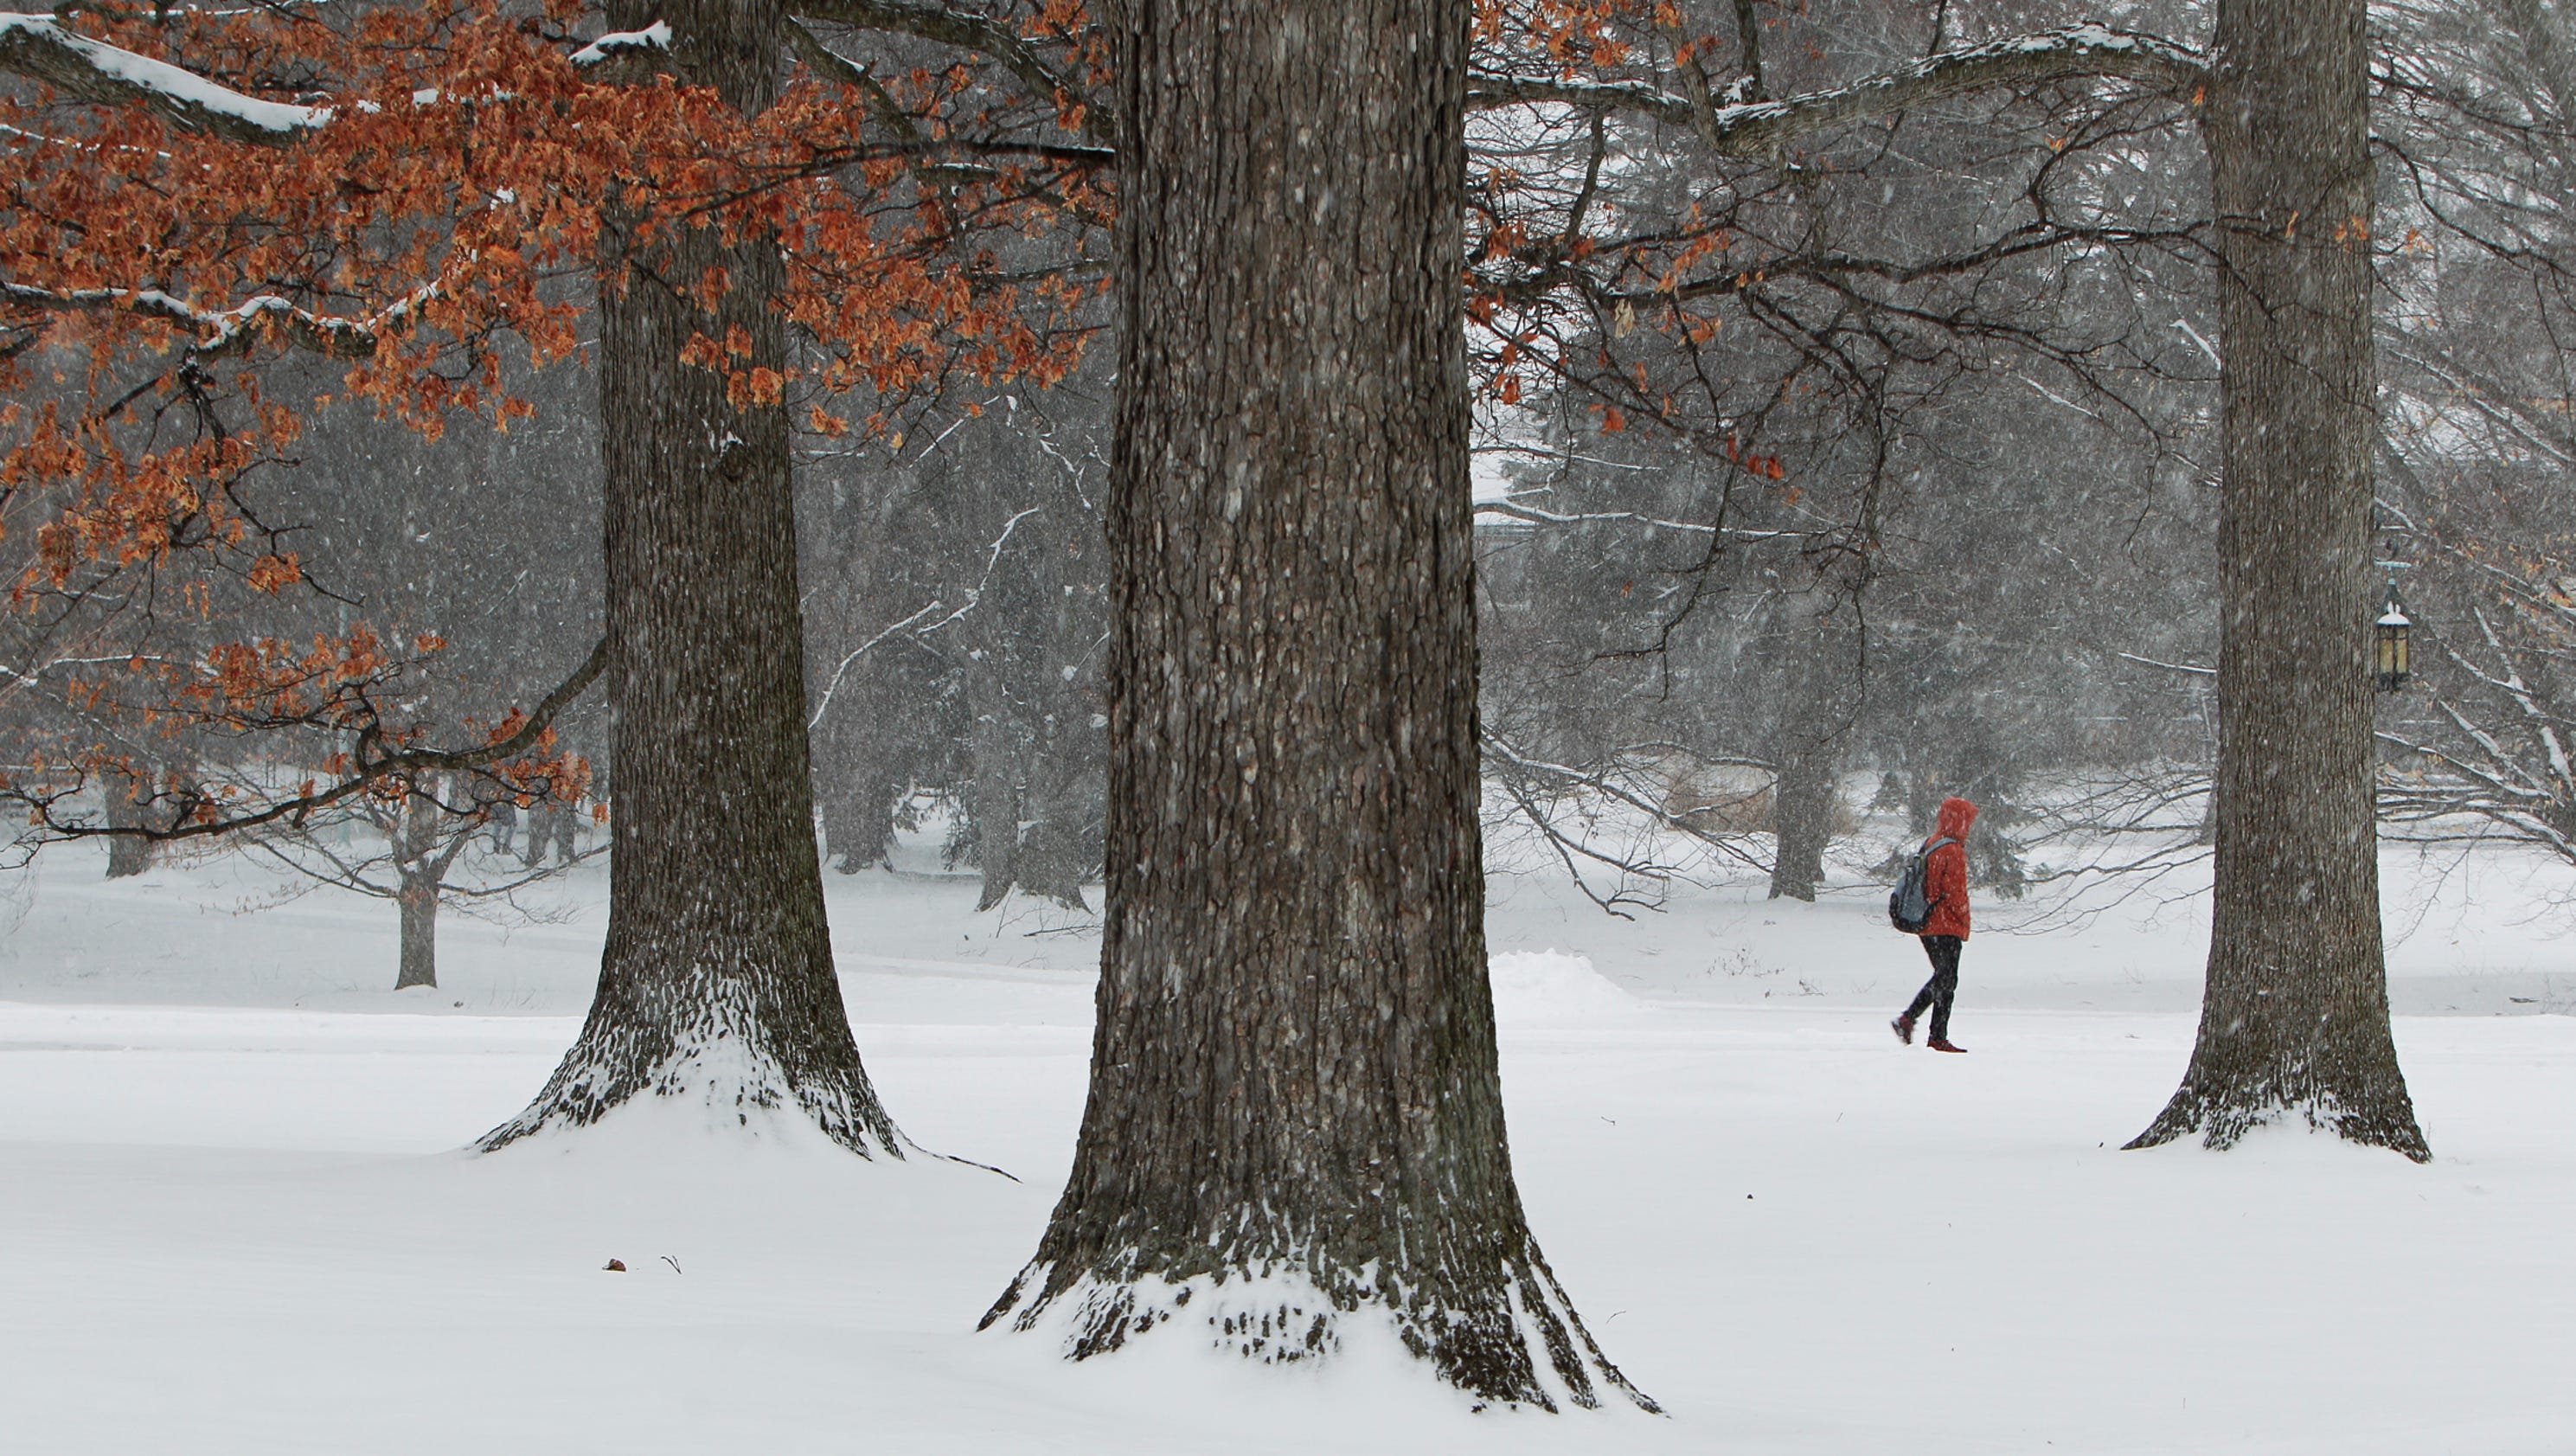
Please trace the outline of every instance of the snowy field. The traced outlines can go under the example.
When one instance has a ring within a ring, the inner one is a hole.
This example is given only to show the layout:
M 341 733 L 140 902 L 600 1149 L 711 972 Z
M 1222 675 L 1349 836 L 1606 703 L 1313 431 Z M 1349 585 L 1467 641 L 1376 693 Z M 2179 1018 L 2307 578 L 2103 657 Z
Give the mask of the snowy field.
M 788 1127 L 718 1140 L 664 1108 L 486 1158 L 456 1149 L 521 1106 L 577 1029 L 604 923 L 601 870 L 560 890 L 568 921 L 508 929 L 448 918 L 438 990 L 395 993 L 391 907 L 323 893 L 249 914 L 275 887 L 240 863 L 169 867 L 110 885 L 95 853 L 70 849 L 0 886 L 0 1449 L 15 1453 L 908 1453 L 1962 1452 L 2570 1453 L 2576 1441 L 2576 980 L 2550 899 L 2566 874 L 2503 856 L 2435 867 L 2390 855 L 2396 1037 L 2437 1160 L 2430 1166 L 2283 1133 L 2231 1154 L 2117 1151 L 2159 1108 L 2186 1060 L 2205 930 L 2196 902 L 2132 901 L 2089 923 L 2012 936 L 1984 909 L 1964 965 L 1958 1058 L 1899 1048 L 1883 1024 L 1924 975 L 1921 957 L 1859 887 L 1803 907 L 1740 888 L 1684 892 L 1666 914 L 1611 921 L 1553 880 L 1498 880 L 1492 923 L 1514 1152 L 1534 1230 L 1607 1351 L 1670 1414 L 1478 1414 L 1410 1368 L 1363 1349 L 1321 1370 L 1250 1371 L 1171 1337 L 1074 1368 L 1030 1337 L 973 1333 L 974 1321 L 1033 1248 L 1069 1158 L 1084 1085 L 1093 937 L 1061 911 L 972 914 L 973 882 L 922 873 L 828 877 L 840 963 L 860 1045 L 894 1115 L 921 1144 L 1007 1169 L 1019 1181 L 932 1160 L 869 1165 Z

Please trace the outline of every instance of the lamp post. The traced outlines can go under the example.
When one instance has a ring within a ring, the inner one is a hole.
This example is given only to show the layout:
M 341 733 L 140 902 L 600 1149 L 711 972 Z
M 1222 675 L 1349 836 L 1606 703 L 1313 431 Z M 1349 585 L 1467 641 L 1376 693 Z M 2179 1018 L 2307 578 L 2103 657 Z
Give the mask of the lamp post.
M 2411 675 L 2410 652 L 2411 620 L 2405 612 L 2393 578 L 2389 583 L 2383 611 L 2374 625 L 2374 675 L 2379 690 L 2390 693 L 2401 690 Z

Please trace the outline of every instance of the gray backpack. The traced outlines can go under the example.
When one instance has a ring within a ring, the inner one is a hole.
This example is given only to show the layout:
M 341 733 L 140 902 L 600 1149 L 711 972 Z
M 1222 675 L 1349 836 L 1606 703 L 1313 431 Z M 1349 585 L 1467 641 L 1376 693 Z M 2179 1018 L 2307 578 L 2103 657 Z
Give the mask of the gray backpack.
M 1925 892 L 1926 867 L 1929 855 L 1935 850 L 1959 842 L 1947 837 L 1941 837 L 1926 843 L 1912 855 L 1891 894 L 1888 907 L 1891 924 L 1900 931 L 1920 935 L 1928 924 L 1931 911 Z

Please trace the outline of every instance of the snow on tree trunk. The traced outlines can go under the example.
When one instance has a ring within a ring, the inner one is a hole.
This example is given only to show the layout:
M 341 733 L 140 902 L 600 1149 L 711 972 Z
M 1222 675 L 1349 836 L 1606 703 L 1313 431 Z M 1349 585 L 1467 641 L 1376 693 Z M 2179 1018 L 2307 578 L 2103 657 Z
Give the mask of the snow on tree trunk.
M 435 953 L 437 916 L 439 908 L 438 882 L 434 874 L 426 880 L 408 874 L 404 877 L 397 895 L 400 917 L 399 971 L 395 989 L 436 986 Z
M 1113 599 L 1107 911 L 1090 1092 L 1072 1174 L 1035 1256 L 984 1319 L 1058 1334 L 1076 1359 L 1111 1352 L 1161 1326 L 1265 1362 L 1326 1355 L 1352 1319 L 1382 1320 L 1444 1379 L 1483 1399 L 1545 1406 L 1645 1400 L 1599 1352 L 1526 1228 L 1507 1149 L 1484 947 L 1462 299 L 1464 0 L 1396 0 L 1360 9 L 1313 0 L 1124 6 L 1112 26 L 1121 109 L 1120 364 L 1109 529 Z
M 775 307 L 785 268 L 773 234 L 673 227 L 632 253 L 613 235 L 603 241 L 599 368 L 605 477 L 606 606 L 616 727 L 610 916 L 598 990 L 582 1033 L 531 1107 L 483 1140 L 490 1149 L 554 1124 L 584 1125 L 646 1093 L 702 1100 L 720 1116 L 747 1121 L 754 1108 L 789 1108 L 856 1152 L 902 1154 L 897 1132 L 872 1090 L 851 1037 L 831 957 L 812 820 L 787 416 L 783 404 L 729 399 L 726 372 L 680 362 L 691 336 L 748 337 L 752 351 L 734 367 L 783 371 L 789 363 L 785 320 Z M 610 25 L 627 30 L 668 21 L 675 69 L 748 113 L 768 104 L 780 82 L 781 10 L 762 0 L 630 0 L 607 7 Z M 729 282 L 709 312 L 685 292 L 716 275 Z
M 2378 891 L 2368 644 L 2375 409 L 2368 232 L 2372 203 L 2364 0 L 2220 0 L 2215 65 L 2204 116 L 2224 263 L 2220 279 L 2225 480 L 2220 523 L 2221 640 L 2213 930 L 2199 1040 L 2179 1091 L 2134 1147 L 2195 1135 L 2223 1148 L 2260 1124 L 2292 1118 L 2423 1160 L 2429 1157 L 2391 1042 Z

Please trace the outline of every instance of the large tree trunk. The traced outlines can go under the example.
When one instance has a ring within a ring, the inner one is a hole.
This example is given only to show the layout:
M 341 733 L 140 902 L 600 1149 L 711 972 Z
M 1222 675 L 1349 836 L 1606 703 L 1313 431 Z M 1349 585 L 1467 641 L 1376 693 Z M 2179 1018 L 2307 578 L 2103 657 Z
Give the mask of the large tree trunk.
M 575 802 L 564 806 L 552 824 L 552 837 L 557 863 L 567 865 L 573 863 L 579 855 L 578 843 L 580 806 Z
M 442 806 L 442 791 L 452 780 L 430 773 L 412 784 L 387 827 L 389 859 L 397 877 L 396 901 L 399 913 L 399 960 L 396 990 L 419 986 L 435 987 L 435 926 L 443 875 L 475 832 L 471 823 L 450 823 Z M 442 850 L 441 840 L 454 837 Z
M 559 815 L 570 812 L 567 808 L 540 799 L 521 814 L 525 824 L 525 834 L 520 853 L 521 864 L 526 869 L 535 870 L 544 864 L 548 847 L 554 834 L 554 821 Z
M 1014 886 L 1023 803 L 1012 715 L 996 664 L 985 660 L 970 669 L 970 691 L 977 709 L 972 741 L 973 792 L 972 805 L 977 863 L 983 877 L 976 909 L 990 910 L 1002 903 Z
M 1381 1318 L 1445 1379 L 1485 1399 L 1538 1404 L 1642 1398 L 1598 1352 L 1527 1230 L 1509 1166 L 1482 931 L 1474 638 L 1461 299 L 1466 1 L 1128 0 L 1112 24 L 1122 128 L 1120 368 L 1109 524 L 1113 602 L 1107 912 L 1090 1091 L 1072 1174 L 1035 1256 L 985 1319 L 1060 1332 L 1074 1358 L 1106 1353 L 1166 1322 L 1258 1361 L 1292 1361 L 1333 1351 L 1344 1319 Z
M 436 924 L 439 905 L 438 885 L 435 874 L 425 880 L 407 874 L 402 880 L 397 897 L 400 914 L 399 970 L 395 990 L 436 986 L 435 953 Z
M 1089 911 L 1081 889 L 1086 879 L 1098 870 L 1098 859 L 1086 851 L 1085 810 L 1093 804 L 1083 785 L 1083 764 L 1072 761 L 1064 728 L 1058 723 L 1035 745 L 1025 803 L 1030 822 L 1021 839 L 1012 874 L 1022 890 L 1077 911 Z
M 887 862 L 896 830 L 894 811 L 899 786 L 865 764 L 845 765 L 839 775 L 825 774 L 819 791 L 828 854 L 841 874 L 852 874 Z
M 1064 713 L 1038 715 L 1051 699 L 1041 698 L 1033 707 L 1005 689 L 991 663 L 979 664 L 978 717 L 973 737 L 975 846 L 983 878 L 977 909 L 990 911 L 1015 890 L 1087 912 L 1081 886 L 1098 862 L 1084 851 L 1084 794 L 1080 780 L 1082 765 L 1068 760 Z M 1057 699 L 1056 705 L 1070 712 L 1073 704 Z
M 1768 896 L 1812 902 L 1823 876 L 1823 858 L 1832 836 L 1843 741 L 1852 720 L 1855 677 L 1848 634 L 1834 619 L 1832 603 L 1796 605 L 1797 626 L 1790 634 L 1786 690 L 1773 738 L 1775 859 Z
M 598 990 L 582 1033 L 534 1104 L 483 1140 L 491 1148 L 553 1124 L 588 1124 L 639 1093 L 699 1099 L 724 1119 L 784 1105 L 858 1152 L 903 1150 L 863 1071 L 847 1022 L 830 953 L 812 820 L 787 416 L 783 405 L 730 400 L 725 372 L 679 362 L 692 336 L 748 336 L 752 349 L 734 368 L 787 369 L 786 321 L 773 306 L 785 272 L 774 235 L 747 228 L 730 242 L 714 230 L 678 226 L 637 250 L 606 239 L 599 314 L 609 680 L 617 714 L 610 917 Z M 607 15 L 618 29 L 670 22 L 675 70 L 748 114 L 768 104 L 780 82 L 780 8 L 770 0 L 620 0 Z M 708 312 L 689 294 L 712 276 L 728 282 Z
M 146 802 L 155 790 L 154 777 L 148 770 L 143 775 L 131 776 L 110 770 L 101 777 L 105 823 L 112 828 L 143 828 L 152 820 Z M 108 836 L 107 879 L 139 876 L 150 867 L 156 842 L 138 834 Z
M 2376 432 L 2367 227 L 2372 213 L 2364 0 L 2220 0 L 2214 72 L 2204 117 L 2224 262 L 2221 279 L 2224 482 L 2220 528 L 2221 640 L 2213 930 L 2199 1040 L 2179 1091 L 2134 1147 L 2200 1134 L 2211 1147 L 2228 1147 L 2252 1127 L 2292 1117 L 2421 1160 L 2429 1157 L 2397 1062 L 2389 1026 L 2377 877 L 2370 683 L 2367 664 L 2369 530 Z

